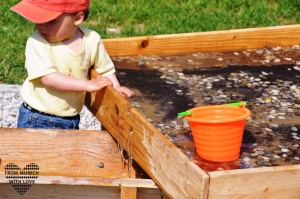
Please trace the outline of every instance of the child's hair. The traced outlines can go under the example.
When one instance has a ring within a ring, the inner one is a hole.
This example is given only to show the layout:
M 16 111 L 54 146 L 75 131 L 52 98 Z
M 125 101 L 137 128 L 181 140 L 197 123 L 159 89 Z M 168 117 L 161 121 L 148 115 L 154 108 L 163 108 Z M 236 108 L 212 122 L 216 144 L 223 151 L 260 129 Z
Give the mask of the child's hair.
M 84 11 L 83 10 L 84 16 L 84 17 L 83 21 L 87 20 L 89 15 L 89 9 L 88 9 Z

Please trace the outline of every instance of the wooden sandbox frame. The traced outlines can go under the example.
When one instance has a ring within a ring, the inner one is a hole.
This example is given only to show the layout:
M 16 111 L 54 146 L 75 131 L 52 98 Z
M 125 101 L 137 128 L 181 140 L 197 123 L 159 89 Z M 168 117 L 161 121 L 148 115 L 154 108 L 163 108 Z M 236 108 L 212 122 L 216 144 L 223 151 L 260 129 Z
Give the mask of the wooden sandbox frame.
M 193 162 L 185 158 L 180 151 L 170 144 L 167 145 L 168 141 L 134 108 L 129 108 L 131 104 L 123 103 L 128 105 L 124 110 L 124 115 L 120 117 L 124 119 L 122 126 L 125 126 L 122 136 L 121 145 L 126 147 L 125 143 L 129 141 L 129 149 L 132 156 L 137 162 L 151 177 L 170 197 L 179 198 L 217 198 L 296 198 L 300 196 L 300 165 L 295 165 L 224 171 L 217 171 L 205 173 L 201 168 L 195 167 Z M 286 26 L 281 26 L 208 32 L 164 35 L 114 39 L 108 39 L 103 41 L 110 56 L 153 55 L 171 55 L 200 52 L 220 52 L 252 49 L 281 46 L 282 47 L 300 44 L 300 25 L 290 25 Z M 94 109 L 94 112 L 101 122 L 107 126 L 110 133 L 115 137 L 119 134 L 110 116 L 105 122 L 101 120 L 107 111 L 99 111 L 96 113 Z M 129 128 L 131 133 L 124 131 Z M 119 116 L 123 113 L 119 109 Z M 161 160 L 156 163 L 155 160 Z M 145 149 L 145 153 L 141 152 Z
M 86 105 L 114 138 L 152 179 L 134 179 L 109 176 L 105 178 L 80 176 L 65 175 L 65 170 L 70 169 L 57 164 L 58 168 L 54 176 L 43 175 L 39 184 L 34 185 L 28 194 L 33 193 L 33 188 L 38 191 L 39 197 L 30 198 L 46 198 L 41 196 L 49 189 L 53 191 L 53 198 L 63 198 L 64 194 L 69 196 L 73 194 L 78 198 L 99 198 L 99 193 L 108 194 L 115 191 L 114 189 L 106 189 L 102 187 L 120 187 L 121 198 L 166 198 L 165 194 L 160 194 L 156 185 L 161 188 L 168 197 L 181 199 L 190 198 L 198 199 L 243 198 L 296 198 L 300 196 L 300 165 L 295 165 L 236 170 L 205 172 L 185 155 L 172 143 L 166 138 L 125 99 L 118 94 L 113 88 L 108 87 L 98 92 L 87 94 Z M 300 25 L 284 26 L 209 32 L 163 35 L 102 40 L 110 56 L 151 55 L 170 55 L 200 52 L 219 52 L 243 50 L 279 46 L 291 46 L 300 43 Z M 1 153 L 3 149 L 12 153 L 18 148 L 13 140 L 8 138 L 20 136 L 24 133 L 34 139 L 39 136 L 40 130 L 22 130 L 0 129 L 0 157 L 3 161 L 0 165 L 0 194 L 9 198 L 14 198 L 8 191 L 9 184 L 3 173 L 3 165 L 9 161 L 13 161 L 17 159 L 5 160 L 5 154 Z M 69 144 L 60 144 L 61 149 L 67 148 L 70 144 L 66 138 L 59 142 L 64 136 L 61 131 L 48 130 L 41 132 L 45 139 L 51 139 L 52 147 L 47 149 L 55 148 L 55 142 Z M 90 133 L 86 131 L 77 132 L 77 139 L 84 141 L 84 137 Z M 29 163 L 28 157 L 38 148 L 34 147 L 29 154 L 25 153 L 24 159 Z M 78 140 L 77 148 L 83 149 L 74 152 L 85 151 Z M 91 131 L 91 136 L 97 136 L 99 132 Z M 91 79 L 96 76 L 95 71 L 91 71 Z M 139 189 L 152 190 L 148 192 L 141 191 L 139 196 Z M 97 174 L 97 170 L 93 168 L 89 171 Z M 84 187 L 80 193 L 73 191 Z M 37 161 L 43 158 L 34 156 Z M 42 147 L 42 138 L 38 142 Z M 18 198 L 26 198 L 27 194 Z M 63 133 L 70 134 L 69 130 Z M 101 154 L 95 152 L 96 156 Z M 56 151 L 57 156 L 60 151 Z M 63 171 L 59 174 L 58 170 Z M 90 194 L 92 190 L 94 194 Z

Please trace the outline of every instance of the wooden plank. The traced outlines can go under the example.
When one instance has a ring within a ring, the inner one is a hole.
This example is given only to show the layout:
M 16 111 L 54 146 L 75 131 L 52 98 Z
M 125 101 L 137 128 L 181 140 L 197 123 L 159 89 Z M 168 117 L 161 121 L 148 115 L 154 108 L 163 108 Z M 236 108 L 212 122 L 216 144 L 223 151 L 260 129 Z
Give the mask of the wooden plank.
M 0 187 L 0 198 L 11 199 L 120 199 L 120 187 L 115 187 L 81 186 L 76 186 L 62 185 L 58 186 L 54 185 L 44 185 L 36 184 L 31 187 L 24 195 L 21 195 L 17 192 L 8 184 L 2 184 Z M 156 199 L 160 199 L 158 196 Z M 154 188 L 150 190 L 155 190 Z
M 48 185 L 36 184 L 31 187 L 24 195 L 21 195 L 12 188 L 10 184 L 0 184 L 0 198 L 11 199 L 120 199 L 121 192 L 120 187 L 100 186 L 90 186 L 92 185 L 85 186 L 55 185 Z M 138 188 L 137 191 L 137 199 L 168 199 L 164 193 L 160 189 Z
M 172 143 L 163 135 L 134 108 L 132 108 L 130 103 L 125 99 L 110 86 L 97 92 L 87 94 L 86 105 L 90 110 L 128 153 L 163 190 L 170 198 L 206 198 L 208 189 L 208 175 L 190 160 Z M 93 69 L 91 73 L 91 78 L 95 78 L 97 74 Z
M 122 186 L 121 184 L 121 197 L 119 198 L 124 199 L 136 199 L 137 197 L 137 188 L 135 187 L 130 187 Z
M 268 167 L 249 169 L 223 171 L 209 172 L 210 179 L 209 194 L 209 199 L 242 199 L 248 199 L 252 198 L 261 199 L 280 199 L 278 198 L 292 199 L 299 198 L 300 194 L 300 165 L 291 165 L 287 166 Z
M 144 188 L 138 188 L 137 194 L 137 198 L 140 199 L 138 198 L 145 199 L 153 199 L 157 197 L 158 193 L 151 190 L 152 189 Z M 156 189 L 156 190 L 160 190 L 160 198 L 158 199 L 168 199 L 167 195 L 160 189 Z
M 71 198 L 78 199 L 97 199 L 101 198 L 105 199 L 109 198 L 110 199 L 120 199 L 121 193 L 120 186 L 125 186 L 128 188 L 134 188 L 138 190 L 136 194 L 138 199 L 167 199 L 167 197 L 155 184 L 152 180 L 148 179 L 111 178 L 91 177 L 46 176 L 39 176 L 38 178 L 29 190 L 23 195 L 21 195 L 14 190 L 9 183 L 2 172 L 0 175 L 0 198 L 15 199 L 21 199 L 28 198 L 33 199 L 48 198 L 67 199 Z
M 124 167 L 122 160 L 115 141 L 109 133 L 105 131 L 85 131 L 63 130 L 29 129 L 6 129 L 0 128 L 0 144 L 1 148 L 0 153 L 0 198 L 77 198 L 120 198 L 121 192 L 120 185 L 130 188 L 128 194 L 137 195 L 137 190 L 133 191 L 139 187 L 152 189 L 149 191 L 155 199 L 160 199 L 163 195 L 161 191 L 151 179 L 136 179 L 128 178 L 129 174 L 128 169 Z M 10 163 L 14 163 L 22 169 L 28 164 L 33 162 L 39 166 L 39 174 L 32 187 L 22 196 L 10 185 L 5 173 L 5 166 Z M 98 168 L 97 162 L 104 162 L 104 168 Z
M 4 166 L 10 163 L 13 163 L 17 165 L 22 169 L 29 163 L 36 163 L 39 167 L 39 175 L 58 176 L 69 176 L 74 177 L 78 176 L 91 177 L 116 178 L 128 178 L 129 176 L 128 170 L 124 168 L 120 153 L 119 153 L 116 143 L 108 132 L 102 131 L 85 131 L 63 130 L 28 129 L 6 129 L 0 128 L 0 144 L 1 148 L 0 153 L 1 163 L 0 168 L 0 172 L 4 172 Z M 104 162 L 104 168 L 98 167 L 98 162 Z
M 286 26 L 279 26 L 259 28 L 239 29 L 233 30 L 217 31 L 179 34 L 175 34 L 151 36 L 146 36 L 125 38 L 103 39 L 106 49 L 110 56 L 150 55 L 162 55 L 181 54 L 197 52 L 213 52 L 242 50 L 260 48 L 267 46 L 271 47 L 282 46 L 291 46 L 296 44 L 300 44 L 300 25 L 290 25 Z
M 49 184 L 56 185 L 70 185 L 97 186 L 109 186 L 120 187 L 120 185 L 122 185 L 128 187 L 149 188 L 153 189 L 157 189 L 158 188 L 152 179 L 145 179 L 123 178 L 115 178 L 93 177 L 83 177 L 61 176 L 43 176 L 39 175 L 37 179 L 35 180 L 35 184 L 40 184 L 45 185 Z M 8 179 L 6 179 L 5 174 L 4 172 L 0 172 L 0 185 L 9 183 Z

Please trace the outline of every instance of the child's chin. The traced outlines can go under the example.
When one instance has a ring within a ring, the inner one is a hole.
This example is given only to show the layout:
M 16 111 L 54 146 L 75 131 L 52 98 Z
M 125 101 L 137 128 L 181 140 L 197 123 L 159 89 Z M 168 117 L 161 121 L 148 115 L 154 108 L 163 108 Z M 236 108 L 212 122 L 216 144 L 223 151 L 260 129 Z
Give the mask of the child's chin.
M 53 43 L 58 41 L 54 41 L 56 40 L 52 38 L 48 35 L 43 35 L 41 36 L 49 42 L 52 42 Z

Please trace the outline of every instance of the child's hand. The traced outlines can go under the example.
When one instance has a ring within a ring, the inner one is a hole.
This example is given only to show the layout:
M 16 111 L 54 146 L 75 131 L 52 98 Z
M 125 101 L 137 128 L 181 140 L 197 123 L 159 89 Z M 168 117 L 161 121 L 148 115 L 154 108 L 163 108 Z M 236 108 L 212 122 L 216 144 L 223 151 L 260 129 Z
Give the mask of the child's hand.
M 135 93 L 126 87 L 120 86 L 119 87 L 115 87 L 116 90 L 124 97 L 130 97 L 134 96 Z
M 89 80 L 87 84 L 87 92 L 94 92 L 100 90 L 105 87 L 111 85 L 113 85 L 111 81 L 108 77 L 102 76 L 98 76 L 97 78 Z

